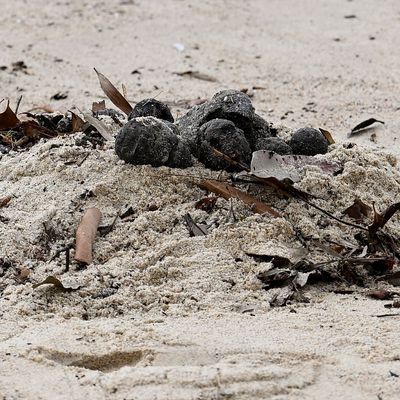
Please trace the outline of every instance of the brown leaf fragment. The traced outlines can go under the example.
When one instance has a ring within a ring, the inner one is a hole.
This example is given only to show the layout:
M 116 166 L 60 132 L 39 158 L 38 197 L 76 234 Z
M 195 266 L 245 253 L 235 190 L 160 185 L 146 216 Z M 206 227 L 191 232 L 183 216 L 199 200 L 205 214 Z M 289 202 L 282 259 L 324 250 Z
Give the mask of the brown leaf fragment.
M 387 290 L 381 289 L 378 289 L 374 290 L 370 290 L 365 294 L 369 297 L 380 300 L 387 300 L 393 298 L 393 293 Z
M 216 202 L 218 198 L 217 196 L 212 196 L 214 197 L 206 197 L 200 200 L 195 204 L 195 208 L 198 209 L 205 211 L 208 213 L 210 213 L 214 209 Z
M 351 136 L 352 134 L 364 129 L 375 123 L 385 124 L 384 123 L 384 121 L 381 121 L 374 118 L 371 118 L 364 121 L 357 125 L 353 128 L 348 136 Z
M 264 203 L 260 201 L 254 197 L 232 186 L 225 183 L 213 180 L 204 180 L 197 185 L 202 189 L 210 191 L 226 199 L 234 198 L 238 198 L 246 204 L 252 207 L 252 210 L 256 213 L 262 214 L 267 213 L 275 217 L 282 217 L 279 213 Z
M 353 204 L 343 211 L 343 213 L 347 215 L 351 218 L 359 222 L 365 217 L 369 217 L 372 211 L 372 207 L 366 204 L 358 198 L 356 198 Z
M 370 234 L 375 234 L 379 229 L 383 228 L 396 212 L 400 210 L 400 201 L 399 203 L 395 203 L 390 206 L 381 214 L 379 213 L 374 209 L 374 220 L 372 224 L 368 227 Z
M 3 198 L 0 198 L 0 208 L 4 207 L 8 205 L 12 198 L 11 196 L 7 196 Z
M 14 112 L 13 112 L 9 106 L 9 102 L 8 100 L 7 105 L 5 111 L 3 111 L 0 115 L 0 130 L 3 130 L 15 128 L 18 124 L 20 122 L 18 118 Z
M 50 138 L 56 137 L 58 135 L 57 132 L 51 130 L 47 128 L 41 126 L 37 123 L 34 121 L 23 121 L 18 125 L 18 129 L 23 132 L 25 136 L 31 139 Z
M 184 217 L 185 222 L 188 230 L 190 234 L 190 236 L 194 237 L 195 236 L 204 236 L 208 234 L 206 227 L 202 225 L 196 224 L 188 212 Z
M 81 131 L 85 123 L 85 121 L 79 116 L 75 113 L 71 111 L 69 111 L 71 114 L 72 129 L 71 131 L 72 133 L 79 132 Z
M 67 287 L 64 286 L 61 281 L 54 276 L 48 276 L 46 279 L 39 283 L 33 284 L 33 289 L 35 289 L 39 287 L 40 286 L 48 284 L 54 285 L 55 287 L 64 292 L 71 292 L 79 289 L 80 287 L 75 288 Z
M 217 79 L 214 77 L 200 72 L 198 71 L 188 70 L 186 71 L 181 72 L 177 72 L 174 74 L 181 76 L 193 78 L 200 80 L 212 82 L 217 82 Z
M 322 128 L 319 128 L 320 131 L 328 142 L 330 144 L 334 144 L 335 142 L 333 138 L 331 133 L 329 131 Z
M 104 100 L 97 102 L 93 102 L 92 105 L 92 112 L 95 113 L 99 111 L 105 110 L 106 109 L 105 100 Z
M 94 68 L 99 80 L 102 89 L 106 95 L 116 107 L 117 107 L 127 115 L 132 111 L 132 107 L 126 99 L 110 81 L 104 75 L 99 72 Z
M 75 260 L 79 262 L 87 264 L 91 264 L 93 260 L 92 252 L 93 250 L 93 246 L 100 221 L 102 217 L 101 211 L 97 208 L 93 207 L 86 210 L 78 227 L 76 233 L 76 243 Z

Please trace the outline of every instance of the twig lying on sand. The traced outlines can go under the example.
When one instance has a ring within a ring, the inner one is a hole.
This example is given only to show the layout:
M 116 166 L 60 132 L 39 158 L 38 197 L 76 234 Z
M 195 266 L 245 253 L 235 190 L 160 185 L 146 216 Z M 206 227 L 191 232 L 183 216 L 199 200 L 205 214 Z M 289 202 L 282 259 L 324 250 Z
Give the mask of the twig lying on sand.
M 75 260 L 87 264 L 91 264 L 93 259 L 92 254 L 92 249 L 98 227 L 102 216 L 100 210 L 97 208 L 89 208 L 85 213 L 78 227 L 76 234 L 76 245 Z

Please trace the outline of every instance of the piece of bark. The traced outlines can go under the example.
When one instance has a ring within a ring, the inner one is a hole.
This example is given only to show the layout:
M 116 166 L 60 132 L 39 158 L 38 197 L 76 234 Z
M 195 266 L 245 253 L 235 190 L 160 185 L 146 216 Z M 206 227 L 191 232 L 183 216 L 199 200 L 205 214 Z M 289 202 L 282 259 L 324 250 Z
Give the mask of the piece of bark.
M 204 180 L 197 185 L 202 189 L 210 191 L 226 199 L 234 198 L 238 198 L 245 203 L 251 206 L 253 211 L 260 214 L 268 213 L 275 217 L 282 217 L 279 213 L 264 203 L 260 201 L 254 197 L 232 186 L 225 183 L 213 180 Z
M 102 216 L 100 210 L 97 208 L 88 208 L 85 213 L 79 225 L 76 234 L 76 243 L 75 260 L 87 264 L 91 264 L 93 259 L 92 254 L 93 245 L 98 227 Z

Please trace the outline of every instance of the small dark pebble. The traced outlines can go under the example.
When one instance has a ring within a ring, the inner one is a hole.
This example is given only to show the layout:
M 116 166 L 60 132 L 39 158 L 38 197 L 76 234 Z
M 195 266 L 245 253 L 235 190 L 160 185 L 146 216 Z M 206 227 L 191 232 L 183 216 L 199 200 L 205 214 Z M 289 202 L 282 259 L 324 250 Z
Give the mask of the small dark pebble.
M 144 117 L 140 118 L 131 119 L 119 132 L 116 138 L 115 145 L 115 149 L 117 154 L 120 158 L 128 163 L 138 165 L 149 164 L 155 167 L 164 165 L 177 168 L 185 168 L 192 165 L 192 160 L 188 146 L 182 142 L 175 132 L 168 123 L 153 117 Z
M 165 121 L 174 122 L 174 119 L 168 106 L 165 104 L 155 99 L 150 98 L 143 100 L 136 104 L 134 108 L 128 117 L 128 120 L 139 117 L 146 117 L 151 116 Z
M 197 137 L 197 146 L 194 147 L 195 151 L 195 155 L 206 167 L 217 170 L 222 169 L 232 170 L 231 164 L 214 155 L 213 148 L 216 149 L 235 160 L 248 164 L 250 163 L 252 152 L 242 130 L 236 127 L 234 123 L 228 120 L 222 119 L 214 119 L 202 125 Z
M 67 133 L 72 131 L 72 120 L 70 117 L 66 116 L 65 116 L 59 120 L 57 124 L 57 131 L 61 133 Z
M 301 128 L 294 133 L 289 143 L 289 144 L 292 149 L 294 154 L 299 155 L 306 155 L 313 156 L 319 154 L 325 154 L 328 150 L 328 142 L 320 131 L 313 128 Z
M 293 153 L 292 149 L 286 142 L 279 138 L 275 137 L 271 137 L 269 138 L 262 138 L 258 139 L 255 146 L 255 150 L 269 150 L 281 155 L 288 155 Z

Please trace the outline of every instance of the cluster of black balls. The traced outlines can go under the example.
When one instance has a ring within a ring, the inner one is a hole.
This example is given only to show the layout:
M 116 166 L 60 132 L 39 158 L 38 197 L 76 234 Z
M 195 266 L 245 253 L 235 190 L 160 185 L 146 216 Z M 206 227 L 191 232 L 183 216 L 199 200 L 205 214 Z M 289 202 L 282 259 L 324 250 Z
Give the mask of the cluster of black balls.
M 179 168 L 184 168 L 192 166 L 194 156 L 207 167 L 213 169 L 231 169 L 231 164 L 217 156 L 213 152 L 214 148 L 235 160 L 246 164 L 250 164 L 252 152 L 258 150 L 268 150 L 283 155 L 289 154 L 304 155 L 326 154 L 328 147 L 328 142 L 319 130 L 311 128 L 303 128 L 296 131 L 288 142 L 277 137 L 277 132 L 272 125 L 256 114 L 250 99 L 246 94 L 235 90 L 226 90 L 218 93 L 209 101 L 193 108 L 175 122 L 170 110 L 166 104 L 154 99 L 148 99 L 138 102 L 128 117 L 128 122 L 119 132 L 116 138 L 115 149 L 118 156 L 125 161 L 132 164 L 149 164 L 156 167 L 162 165 Z

